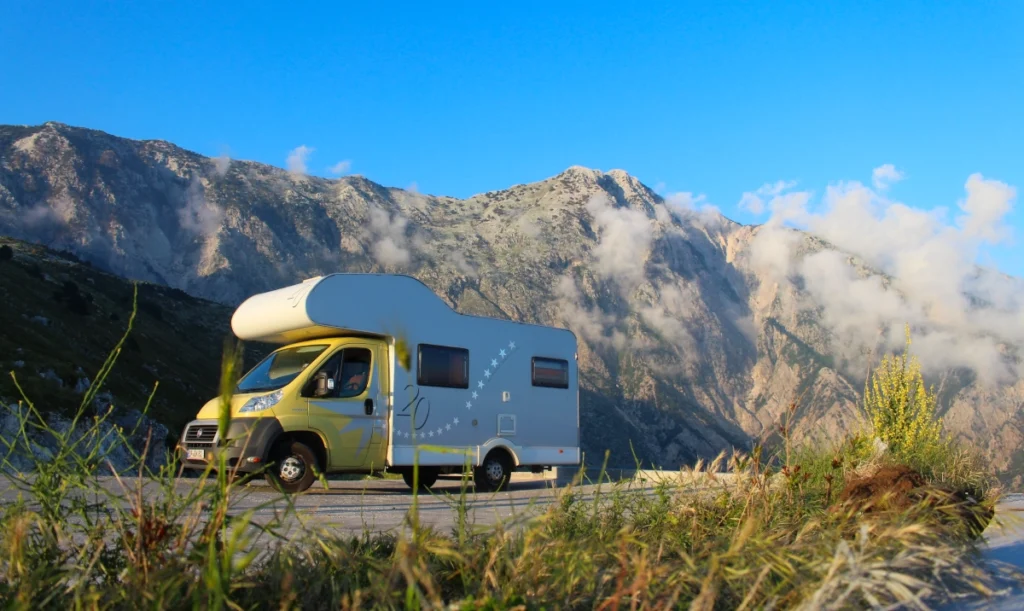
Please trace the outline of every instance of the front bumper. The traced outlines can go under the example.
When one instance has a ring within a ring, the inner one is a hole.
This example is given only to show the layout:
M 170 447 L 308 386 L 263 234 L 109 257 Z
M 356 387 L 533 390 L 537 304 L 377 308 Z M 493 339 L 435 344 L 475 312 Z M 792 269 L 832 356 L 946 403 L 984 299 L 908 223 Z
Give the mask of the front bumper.
M 212 462 L 216 468 L 220 455 L 224 455 L 227 467 L 240 472 L 253 472 L 259 470 L 267 461 L 271 445 L 283 431 L 278 419 L 271 417 L 262 418 L 233 418 L 224 439 L 217 434 L 218 424 L 216 420 L 195 420 L 186 425 L 178 445 L 183 466 L 187 468 L 204 469 Z

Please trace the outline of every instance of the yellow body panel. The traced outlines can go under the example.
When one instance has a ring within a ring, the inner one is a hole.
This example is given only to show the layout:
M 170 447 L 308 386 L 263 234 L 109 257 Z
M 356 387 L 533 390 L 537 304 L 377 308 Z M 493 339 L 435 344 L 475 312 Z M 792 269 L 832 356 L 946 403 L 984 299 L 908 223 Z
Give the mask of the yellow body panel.
M 380 377 L 382 354 L 386 354 L 386 345 L 379 341 L 358 338 L 351 338 L 328 350 L 324 362 L 341 349 L 365 349 L 370 351 L 372 358 L 364 390 L 358 394 L 342 398 L 308 398 L 308 415 L 309 429 L 317 432 L 325 438 L 330 448 L 329 455 L 330 470 L 359 469 L 382 469 L 385 449 L 383 432 L 386 428 L 386 416 L 387 412 L 385 387 L 386 380 Z
M 383 469 L 387 446 L 388 408 L 388 345 L 381 340 L 368 338 L 340 337 L 299 342 L 280 347 L 282 349 L 315 344 L 328 346 L 315 360 L 290 382 L 281 389 L 282 397 L 272 408 L 255 413 L 242 413 L 238 410 L 251 399 L 271 392 L 236 394 L 231 399 L 231 418 L 276 417 L 285 432 L 296 431 L 313 431 L 324 441 L 328 462 L 327 471 L 359 471 Z M 317 398 L 303 395 L 302 391 L 317 372 L 335 355 L 347 348 L 362 348 L 370 351 L 371 361 L 366 385 L 362 392 L 354 396 L 341 398 Z M 204 405 L 196 419 L 217 420 L 219 413 L 219 398 L 215 398 Z

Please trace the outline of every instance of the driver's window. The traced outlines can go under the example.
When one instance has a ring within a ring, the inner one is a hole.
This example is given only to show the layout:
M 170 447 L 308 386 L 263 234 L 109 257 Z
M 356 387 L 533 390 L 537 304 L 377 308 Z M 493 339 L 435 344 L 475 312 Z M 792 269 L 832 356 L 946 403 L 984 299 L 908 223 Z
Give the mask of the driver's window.
M 306 395 L 314 397 L 318 378 L 324 373 L 328 381 L 327 386 L 327 393 L 321 398 L 348 398 L 358 396 L 364 392 L 369 382 L 371 359 L 371 350 L 364 348 L 348 348 L 340 351 L 331 356 L 317 371 L 310 379 Z
M 368 385 L 370 375 L 371 351 L 365 348 L 349 348 L 344 351 L 338 387 L 339 397 L 353 397 L 362 394 Z

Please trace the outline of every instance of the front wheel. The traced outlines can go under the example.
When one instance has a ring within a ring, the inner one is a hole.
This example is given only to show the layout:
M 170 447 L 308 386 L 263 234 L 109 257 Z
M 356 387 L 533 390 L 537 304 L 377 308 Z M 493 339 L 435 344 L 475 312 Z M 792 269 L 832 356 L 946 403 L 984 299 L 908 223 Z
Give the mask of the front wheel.
M 474 484 L 477 491 L 484 492 L 507 489 L 513 465 L 509 456 L 503 451 L 493 451 L 486 456 L 482 464 L 474 469 Z
M 315 469 L 317 465 L 317 459 L 311 448 L 299 441 L 284 441 L 276 446 L 272 455 L 272 462 L 265 476 L 270 485 L 290 494 L 302 492 L 308 489 L 316 478 Z

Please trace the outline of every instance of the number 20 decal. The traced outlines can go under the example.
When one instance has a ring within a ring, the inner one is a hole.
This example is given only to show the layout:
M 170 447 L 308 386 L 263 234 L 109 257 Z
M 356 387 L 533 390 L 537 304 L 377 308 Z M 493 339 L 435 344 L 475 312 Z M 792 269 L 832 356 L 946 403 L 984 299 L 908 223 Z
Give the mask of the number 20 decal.
M 412 427 L 416 430 L 421 430 L 426 424 L 429 419 L 431 407 L 430 401 L 425 397 L 420 397 L 420 388 L 415 388 L 415 394 L 401 410 L 402 413 L 400 417 L 408 417 L 415 416 Z M 411 383 L 404 388 L 407 390 L 414 387 Z M 421 406 L 425 403 L 425 411 L 421 410 Z M 407 413 L 412 407 L 412 414 Z M 417 423 L 420 419 L 422 413 L 422 421 Z

